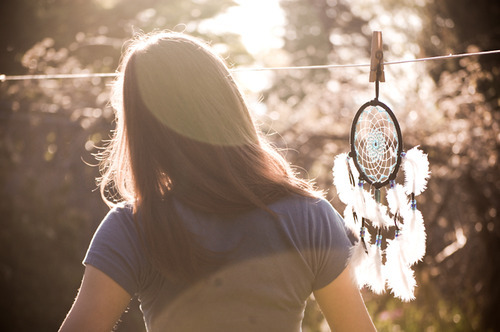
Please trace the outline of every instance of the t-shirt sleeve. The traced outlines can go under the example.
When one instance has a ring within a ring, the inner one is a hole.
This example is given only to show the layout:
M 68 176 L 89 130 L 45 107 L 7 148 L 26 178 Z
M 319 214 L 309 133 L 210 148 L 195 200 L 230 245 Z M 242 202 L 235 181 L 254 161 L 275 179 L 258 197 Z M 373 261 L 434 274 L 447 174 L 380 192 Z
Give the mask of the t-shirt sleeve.
M 313 238 L 311 240 L 315 249 L 312 256 L 312 266 L 315 277 L 313 284 L 313 290 L 317 290 L 326 286 L 334 280 L 343 272 L 347 265 L 352 245 L 347 232 L 346 227 L 342 218 L 336 210 L 332 207 L 330 203 L 324 200 L 320 200 L 317 204 L 311 217 L 310 224 L 311 228 L 310 233 Z
M 111 210 L 103 220 L 97 229 L 93 237 L 83 262 L 84 265 L 90 265 L 102 271 L 116 282 L 132 296 L 139 290 L 142 265 L 144 261 L 142 255 L 139 239 L 133 219 L 132 210 L 127 207 L 118 207 Z

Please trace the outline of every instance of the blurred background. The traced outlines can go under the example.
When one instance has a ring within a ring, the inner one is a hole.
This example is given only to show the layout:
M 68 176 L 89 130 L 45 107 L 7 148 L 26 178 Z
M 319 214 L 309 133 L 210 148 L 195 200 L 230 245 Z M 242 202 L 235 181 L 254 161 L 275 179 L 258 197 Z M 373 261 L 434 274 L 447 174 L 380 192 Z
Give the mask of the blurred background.
M 9 0 L 0 4 L 0 75 L 115 72 L 124 41 L 137 32 L 164 29 L 187 32 L 209 42 L 235 68 L 369 63 L 372 30 L 383 31 L 385 61 L 488 50 L 500 49 L 500 2 L 491 0 L 194 0 L 37 0 Z M 427 228 L 427 255 L 415 268 L 417 281 L 416 300 L 406 304 L 390 295 L 378 295 L 362 290 L 369 310 L 379 331 L 500 331 L 500 171 L 498 162 L 500 147 L 500 60 L 499 54 L 385 66 L 386 82 L 380 85 L 380 99 L 391 106 L 401 125 L 406 149 L 419 145 L 429 156 L 432 175 L 427 190 L 417 200 Z M 113 112 L 108 103 L 110 78 L 4 81 L 0 83 L 0 316 L 0 331 L 56 331 L 71 306 L 83 273 L 82 259 L 94 231 L 107 211 L 95 186 L 98 168 L 92 154 L 105 143 L 113 126 Z M 344 208 L 332 184 L 331 169 L 335 155 L 348 151 L 348 135 L 352 118 L 360 105 L 374 97 L 374 84 L 368 82 L 368 67 L 356 68 L 234 72 L 262 128 L 304 176 L 315 179 L 341 213 Z M 135 300 L 116 329 L 120 331 L 143 331 L 142 319 Z M 303 331 L 328 331 L 312 298 L 306 311 Z

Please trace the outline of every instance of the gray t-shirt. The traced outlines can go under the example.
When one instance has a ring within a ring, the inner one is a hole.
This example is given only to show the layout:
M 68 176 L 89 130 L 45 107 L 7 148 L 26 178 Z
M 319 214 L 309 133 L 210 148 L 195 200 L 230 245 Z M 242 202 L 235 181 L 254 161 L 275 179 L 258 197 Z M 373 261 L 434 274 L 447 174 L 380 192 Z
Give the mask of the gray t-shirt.
M 312 291 L 324 287 L 334 280 L 345 268 L 351 246 L 342 218 L 326 200 L 322 199 L 291 196 L 268 206 L 279 215 L 279 220 L 274 219 L 267 212 L 256 210 L 229 220 L 197 213 L 177 204 L 179 214 L 189 228 L 199 235 L 202 245 L 211 250 L 229 252 L 228 261 L 221 269 L 194 285 L 187 286 L 176 284 L 163 277 L 159 271 L 153 268 L 143 252 L 134 222 L 131 208 L 126 206 L 113 208 L 99 226 L 93 238 L 84 261 L 102 271 L 118 283 L 131 295 L 138 294 L 148 331 L 300 331 L 306 301 Z

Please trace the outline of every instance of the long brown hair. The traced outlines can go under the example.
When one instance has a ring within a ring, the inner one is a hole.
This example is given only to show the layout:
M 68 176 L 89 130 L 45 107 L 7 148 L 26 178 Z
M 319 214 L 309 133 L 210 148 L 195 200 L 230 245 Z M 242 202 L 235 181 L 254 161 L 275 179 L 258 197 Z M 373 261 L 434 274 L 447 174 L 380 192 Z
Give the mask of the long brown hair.
M 136 38 L 128 48 L 121 61 L 119 77 L 114 87 L 114 105 L 117 123 L 113 139 L 101 157 L 102 175 L 100 182 L 102 198 L 111 206 L 119 200 L 132 203 L 144 245 L 152 263 L 166 276 L 178 280 L 193 279 L 200 275 L 203 266 L 220 261 L 210 252 L 201 247 L 193 234 L 186 229 L 174 206 L 174 200 L 199 212 L 230 216 L 257 208 L 273 213 L 267 206 L 272 202 L 291 194 L 310 196 L 318 195 L 309 182 L 299 179 L 285 160 L 270 145 L 257 129 L 241 94 L 222 59 L 213 53 L 203 42 L 182 34 L 162 32 Z

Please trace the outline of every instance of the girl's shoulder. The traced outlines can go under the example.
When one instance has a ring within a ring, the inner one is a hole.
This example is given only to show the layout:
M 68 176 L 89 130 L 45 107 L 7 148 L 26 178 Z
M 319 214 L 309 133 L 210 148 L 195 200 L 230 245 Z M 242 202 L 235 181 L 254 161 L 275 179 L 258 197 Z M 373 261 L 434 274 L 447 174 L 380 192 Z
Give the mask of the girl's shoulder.
M 332 205 L 323 197 L 309 197 L 298 195 L 291 195 L 274 203 L 269 206 L 274 211 L 278 213 L 290 213 L 302 215 L 319 214 L 325 214 L 336 213 L 336 212 Z

